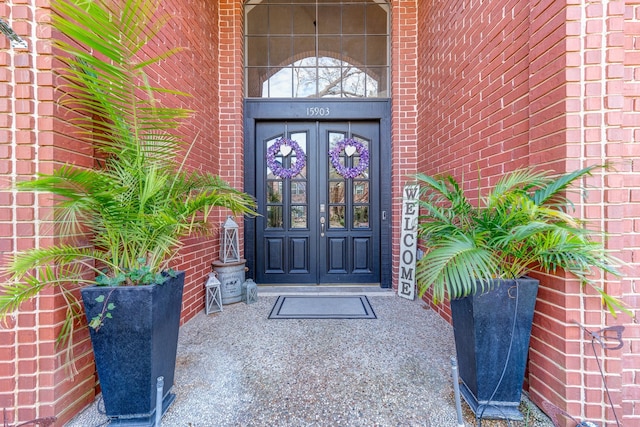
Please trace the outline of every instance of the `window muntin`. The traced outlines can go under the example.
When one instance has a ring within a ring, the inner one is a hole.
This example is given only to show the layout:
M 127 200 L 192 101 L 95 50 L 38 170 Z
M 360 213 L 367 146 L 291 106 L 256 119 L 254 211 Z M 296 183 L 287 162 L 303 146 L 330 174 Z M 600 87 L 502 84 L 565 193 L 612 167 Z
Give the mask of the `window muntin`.
M 268 164 L 266 166 L 266 191 L 267 229 L 308 229 L 309 201 L 307 167 L 306 163 L 299 173 L 289 179 L 285 179 L 273 173 Z M 265 149 L 267 150 L 275 144 L 282 138 L 287 138 L 295 141 L 305 154 L 307 153 L 308 136 L 306 132 L 293 132 L 288 134 L 282 134 L 265 141 Z M 274 157 L 273 161 L 282 167 L 288 169 L 299 161 L 295 152 L 289 152 L 284 155 L 280 150 Z M 283 217 L 285 211 L 290 213 L 289 218 Z
M 354 98 L 388 97 L 389 61 L 389 8 L 386 1 L 378 0 L 340 1 L 297 1 L 251 0 L 245 6 L 245 76 L 247 96 L 255 98 L 321 98 L 325 97 Z

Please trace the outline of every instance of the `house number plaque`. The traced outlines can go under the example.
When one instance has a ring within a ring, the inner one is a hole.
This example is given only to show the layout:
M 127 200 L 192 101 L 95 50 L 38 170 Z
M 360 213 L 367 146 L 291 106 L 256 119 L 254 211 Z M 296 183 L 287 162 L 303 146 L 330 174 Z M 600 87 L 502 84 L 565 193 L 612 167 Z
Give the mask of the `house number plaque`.
M 307 107 L 306 110 L 306 116 L 309 117 L 325 117 L 330 115 L 330 108 L 328 107 Z

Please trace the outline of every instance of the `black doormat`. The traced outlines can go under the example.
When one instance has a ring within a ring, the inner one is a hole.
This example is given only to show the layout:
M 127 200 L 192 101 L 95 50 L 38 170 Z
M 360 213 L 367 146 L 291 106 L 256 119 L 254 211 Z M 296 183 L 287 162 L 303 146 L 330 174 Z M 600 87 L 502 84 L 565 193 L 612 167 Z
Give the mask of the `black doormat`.
M 366 296 L 350 296 L 279 296 L 274 305 L 268 319 L 376 319 L 376 316 Z

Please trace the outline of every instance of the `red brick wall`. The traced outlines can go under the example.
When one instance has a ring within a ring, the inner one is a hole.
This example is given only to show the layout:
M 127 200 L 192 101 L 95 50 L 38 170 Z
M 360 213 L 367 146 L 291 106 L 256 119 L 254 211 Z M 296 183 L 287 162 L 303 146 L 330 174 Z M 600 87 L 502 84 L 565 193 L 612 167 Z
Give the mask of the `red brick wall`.
M 577 200 L 577 214 L 610 234 L 606 246 L 630 265 L 624 268 L 625 278 L 605 277 L 601 284 L 612 294 L 621 297 L 631 308 L 639 307 L 634 285 L 637 275 L 638 190 L 637 159 L 638 95 L 636 88 L 638 76 L 638 2 L 611 1 L 605 6 L 596 1 L 573 6 L 553 0 L 530 1 L 468 2 L 449 0 L 419 8 L 419 70 L 418 100 L 419 110 L 419 169 L 427 173 L 450 173 L 462 179 L 472 196 L 477 186 L 478 170 L 482 175 L 482 188 L 505 172 L 524 165 L 535 165 L 563 172 L 591 164 L 613 161 L 617 169 L 589 180 L 590 189 L 586 201 Z M 536 404 L 547 400 L 578 418 L 611 423 L 614 418 L 588 337 L 573 322 L 579 322 L 591 331 L 624 323 L 624 349 L 606 352 L 596 346 L 618 417 L 626 426 L 639 423 L 638 356 L 631 350 L 638 345 L 639 329 L 625 314 L 614 320 L 601 309 L 599 297 L 589 290 L 583 291 L 575 280 L 540 276 L 543 285 L 539 295 L 531 345 L 529 369 L 529 391 Z M 448 307 L 437 307 L 448 319 Z
M 610 57 L 617 63 L 612 65 L 609 71 L 617 80 L 607 100 L 607 106 L 617 108 L 620 121 L 611 123 L 614 127 L 618 127 L 619 138 L 611 138 L 611 143 L 607 144 L 608 157 L 616 158 L 620 173 L 607 180 L 608 188 L 605 203 L 615 205 L 607 208 L 622 213 L 616 216 L 613 212 L 606 212 L 612 220 L 607 226 L 608 231 L 618 237 L 613 245 L 621 249 L 623 260 L 629 263 L 629 267 L 625 269 L 625 277 L 617 291 L 623 296 L 626 303 L 637 310 L 640 305 L 640 293 L 637 287 L 640 271 L 637 266 L 640 260 L 640 162 L 640 58 L 640 2 L 636 0 L 629 0 L 612 5 L 607 15 L 614 15 L 618 30 L 616 39 L 612 36 L 606 39 L 613 46 L 612 53 L 617 53 L 618 58 Z M 628 425 L 640 425 L 640 336 L 640 327 L 627 325 L 625 336 L 627 340 L 621 356 L 622 362 L 617 358 L 610 362 L 620 375 L 620 388 L 621 410 Z M 620 25 L 624 33 L 620 35 Z
M 452 0 L 419 7 L 419 39 L 418 124 L 418 170 L 430 174 L 449 173 L 464 181 L 465 188 L 472 189 L 478 186 L 478 172 L 482 171 L 482 186 L 486 187 L 489 182 L 509 170 L 529 163 L 529 138 L 528 25 L 529 13 L 527 1 L 473 2 Z M 448 306 L 436 307 L 444 317 L 449 318 Z
M 46 7 L 36 7 L 30 2 L 0 3 L 0 14 L 29 44 L 28 49 L 12 49 L 6 37 L 0 36 L 0 225 L 1 234 L 0 262 L 4 262 L 7 254 L 34 246 L 45 246 L 54 240 L 55 228 L 50 222 L 50 203 L 46 197 L 25 193 L 16 193 L 11 189 L 14 182 L 28 179 L 36 173 L 50 171 L 56 161 L 64 157 L 76 162 L 90 165 L 94 161 L 84 155 L 87 151 L 70 144 L 55 146 L 56 133 L 65 129 L 54 117 L 56 113 L 52 59 L 49 42 L 50 31 L 47 25 L 49 12 Z M 0 329 L 0 408 L 6 408 L 9 422 L 56 415 L 64 419 L 66 407 L 73 411 L 87 403 L 87 392 L 93 385 L 93 370 L 90 363 L 80 363 L 75 381 L 71 381 L 61 359 L 64 355 L 55 349 L 55 341 L 63 316 L 60 296 L 48 291 L 26 304 L 14 318 L 8 319 L 7 328 Z M 87 359 L 87 332 L 80 331 L 76 337 L 75 353 L 77 357 Z
M 532 333 L 529 384 L 536 401 L 547 400 L 560 407 L 577 418 L 584 416 L 581 407 L 569 403 L 579 401 L 582 393 L 581 350 L 582 335 L 579 329 L 568 324 L 572 319 L 580 322 L 581 309 L 580 289 L 577 283 L 549 277 L 544 279 L 546 286 L 540 290 L 534 327 Z M 579 167 L 579 163 L 562 165 L 569 151 L 569 135 L 567 131 L 570 121 L 564 114 L 567 109 L 568 84 L 566 75 L 567 55 L 565 41 L 566 23 L 565 4 L 532 4 L 531 71 L 531 126 L 531 164 L 540 164 L 560 170 Z M 583 137 L 579 135 L 573 135 L 574 140 L 579 143 Z
M 244 133 L 243 110 L 244 88 L 243 68 L 244 64 L 244 46 L 243 33 L 244 11 L 242 1 L 224 0 L 218 0 L 219 12 L 218 31 L 218 65 L 216 74 L 219 84 L 219 90 L 217 100 L 219 106 L 217 135 L 218 139 L 217 154 L 219 158 L 221 177 L 236 188 L 243 188 L 244 174 Z M 236 217 L 235 220 L 239 226 L 241 254 L 244 254 L 244 235 L 242 218 Z M 218 222 L 223 222 L 227 214 L 222 212 Z
M 418 170 L 429 173 L 450 172 L 465 179 L 471 191 L 481 170 L 484 187 L 505 172 L 522 165 L 539 164 L 562 171 L 609 159 L 616 160 L 618 171 L 595 179 L 587 201 L 580 205 L 580 214 L 613 234 L 607 244 L 629 263 L 624 280 L 607 279 L 603 284 L 633 307 L 639 306 L 634 283 L 637 278 L 640 187 L 637 170 L 640 107 L 638 37 L 639 2 L 610 1 L 606 8 L 596 2 L 568 7 L 564 2 L 551 0 L 461 1 L 421 2 L 398 0 L 392 2 L 392 131 L 393 199 L 397 200 L 408 175 Z M 91 149 L 66 137 L 70 131 L 55 107 L 46 2 L 0 3 L 0 15 L 31 43 L 27 51 L 13 51 L 5 38 L 0 36 L 0 257 L 18 249 L 48 244 L 56 233 L 46 221 L 36 228 L 36 219 L 47 218 L 49 201 L 10 191 L 11 182 L 51 168 L 62 160 L 90 166 L 93 161 Z M 160 83 L 192 93 L 193 98 L 176 101 L 197 112 L 183 128 L 187 139 L 196 141 L 187 165 L 217 173 L 240 189 L 242 185 L 243 12 L 241 0 L 221 0 L 217 2 L 165 0 L 166 9 L 175 19 L 157 41 L 159 45 L 184 46 L 188 49 L 163 62 L 153 75 Z M 541 291 L 531 350 L 530 376 L 531 392 L 537 403 L 547 399 L 578 417 L 599 421 L 612 419 L 588 339 L 571 323 L 574 319 L 594 330 L 617 322 L 625 324 L 625 348 L 616 352 L 601 352 L 617 413 L 628 426 L 640 422 L 639 358 L 631 349 L 640 342 L 640 331 L 625 318 L 614 320 L 601 312 L 597 297 L 584 295 L 575 281 L 543 277 L 546 284 Z M 70 382 L 53 344 L 62 317 L 57 295 L 45 295 L 22 309 L 16 321 L 0 331 L 0 407 L 8 407 L 9 422 L 56 414 L 64 422 L 93 398 L 95 380 L 86 330 L 78 330 L 75 353 L 80 374 Z M 186 321 L 203 308 L 203 282 L 218 251 L 217 239 L 189 239 L 178 266 L 187 272 L 182 321 Z M 398 262 L 398 230 L 393 233 L 394 262 Z M 213 223 L 221 223 L 227 212 L 219 212 Z M 394 205 L 394 218 L 399 217 L 399 207 Z
M 417 14 L 418 10 L 417 1 L 391 1 L 391 65 L 392 69 L 391 84 L 392 112 L 392 200 L 400 200 L 402 196 L 402 189 L 417 171 L 416 166 L 420 149 L 416 130 L 418 126 L 418 104 L 416 87 L 419 78 L 418 67 L 419 58 L 417 40 L 418 18 Z M 399 265 L 400 259 L 400 227 L 392 227 L 392 265 Z M 392 218 L 395 224 L 401 216 L 401 203 L 392 203 Z M 393 286 L 397 288 L 398 276 L 394 270 L 393 277 Z
M 49 172 L 57 164 L 68 162 L 88 167 L 94 164 L 92 148 L 73 139 L 73 130 L 68 123 L 70 113 L 57 107 L 50 41 L 49 12 L 46 1 L 35 2 L 0 3 L 0 14 L 30 44 L 26 50 L 13 50 L 3 35 L 0 39 L 0 263 L 12 252 L 36 246 L 46 246 L 55 240 L 55 226 L 48 221 L 50 203 L 46 195 L 36 198 L 30 194 L 12 192 L 11 187 L 14 181 L 28 179 L 38 172 Z M 41 417 L 56 416 L 60 426 L 93 400 L 97 391 L 95 369 L 86 327 L 80 327 L 74 334 L 73 367 L 62 364 L 66 355 L 54 346 L 64 315 L 61 296 L 49 291 L 22 307 L 18 315 L 9 321 L 7 327 L 0 329 L 0 409 L 6 408 L 10 424 Z M 174 18 L 164 32 L 157 37 L 151 50 L 182 46 L 187 49 L 166 60 L 151 74 L 151 78 L 161 85 L 191 93 L 193 97 L 184 99 L 170 98 L 166 101 L 197 111 L 183 127 L 187 141 L 196 141 L 187 161 L 187 166 L 218 174 L 218 114 L 217 8 L 215 3 L 166 0 L 165 9 Z M 187 320 L 204 307 L 204 280 L 219 250 L 217 238 L 207 239 L 189 239 L 176 266 L 187 273 L 183 303 L 183 321 Z M 212 223 L 219 223 L 226 212 L 222 212 Z
M 218 131 L 219 141 L 219 154 L 221 169 L 221 176 L 234 186 L 241 188 L 243 184 L 243 128 L 243 99 L 244 95 L 243 84 L 244 45 L 243 36 L 243 1 L 219 0 L 219 36 L 218 61 L 219 65 L 217 74 L 220 84 L 219 101 L 219 127 Z
M 193 117 L 184 124 L 181 130 L 187 143 L 194 143 L 186 163 L 187 167 L 211 173 L 224 175 L 226 168 L 221 162 L 219 154 L 219 92 L 218 75 L 220 68 L 218 57 L 219 42 L 217 29 L 218 9 L 216 2 L 173 0 L 163 0 L 163 8 L 172 18 L 166 31 L 156 39 L 162 49 L 180 46 L 183 50 L 160 64 L 157 68 L 157 82 L 165 87 L 190 93 L 192 97 L 168 99 L 167 106 L 176 101 L 179 106 L 195 111 Z M 191 238 L 186 240 L 176 267 L 185 271 L 185 289 L 183 297 L 183 322 L 187 321 L 204 308 L 204 284 L 211 269 L 211 263 L 218 258 L 219 250 L 217 230 L 228 212 L 215 212 L 211 219 L 211 224 L 217 229 L 213 238 Z

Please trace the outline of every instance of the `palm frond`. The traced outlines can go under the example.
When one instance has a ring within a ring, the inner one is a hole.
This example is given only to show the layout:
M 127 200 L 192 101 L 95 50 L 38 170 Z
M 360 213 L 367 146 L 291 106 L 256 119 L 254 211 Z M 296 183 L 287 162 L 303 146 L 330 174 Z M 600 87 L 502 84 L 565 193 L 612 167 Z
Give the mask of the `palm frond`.
M 471 206 L 459 184 L 451 177 L 431 177 L 420 174 L 416 175 L 422 191 L 419 203 L 421 210 L 418 227 L 418 233 L 426 250 L 424 257 L 418 261 L 416 275 L 421 294 L 431 287 L 435 301 L 442 301 L 446 293 L 452 298 L 470 294 L 482 288 L 490 279 L 516 279 L 536 270 L 554 273 L 559 270 L 569 272 L 585 284 L 591 285 L 603 295 L 603 301 L 612 313 L 623 306 L 618 300 L 608 295 L 596 286 L 593 276 L 594 270 L 619 276 L 619 261 L 606 252 L 592 231 L 588 230 L 579 219 L 573 218 L 565 209 L 572 204 L 564 195 L 577 180 L 592 173 L 598 166 L 591 166 L 568 174 L 557 175 L 528 168 L 517 170 L 501 178 L 486 196 L 480 197 L 478 206 Z
M 182 49 L 169 48 L 154 55 L 148 55 L 147 43 L 159 33 L 171 16 L 158 12 L 159 0 L 52 0 L 53 26 L 63 37 L 54 41 L 62 65 L 61 106 L 72 112 L 71 123 L 78 128 L 77 137 L 92 145 L 104 155 L 97 170 L 85 170 L 68 164 L 47 175 L 40 175 L 35 180 L 19 184 L 18 190 L 49 193 L 54 199 L 54 226 L 62 243 L 49 248 L 35 249 L 17 254 L 8 266 L 11 282 L 2 286 L 4 291 L 0 299 L 0 316 L 17 309 L 21 303 L 49 287 L 60 287 L 67 304 L 67 318 L 62 328 L 62 342 L 71 334 L 80 308 L 69 290 L 91 283 L 109 273 L 115 280 L 104 282 L 110 285 L 136 285 L 131 272 L 139 269 L 158 275 L 178 253 L 182 237 L 209 232 L 207 218 L 215 207 L 227 208 L 237 214 L 253 214 L 255 200 L 216 177 L 196 172 L 184 173 L 186 158 L 194 144 L 186 145 L 178 132 L 179 125 L 193 113 L 189 110 L 164 106 L 159 100 L 165 95 L 188 96 L 183 92 L 152 85 L 145 72 L 148 66 L 163 61 Z
M 443 239 L 442 244 L 428 252 L 418 261 L 416 279 L 419 285 L 420 296 L 424 295 L 427 289 L 432 288 L 434 301 L 439 302 L 444 300 L 446 293 L 451 298 L 455 298 L 473 293 L 478 283 L 486 285 L 495 275 L 493 254 L 485 249 L 476 245 L 471 239 L 461 236 L 457 238 Z
M 33 283 L 35 282 L 26 281 L 23 283 L 18 282 L 8 285 L 4 285 L 2 288 L 2 294 L 0 294 L 0 316 L 4 316 L 17 310 L 22 303 L 38 295 L 45 287 L 50 286 L 44 282 Z
M 99 250 L 91 248 L 85 248 L 64 244 L 45 248 L 36 248 L 24 251 L 11 258 L 7 264 L 6 270 L 16 278 L 20 278 L 29 275 L 33 277 L 36 274 L 30 272 L 34 269 L 43 268 L 49 268 L 53 265 L 61 266 L 76 263 L 83 263 L 88 266 L 92 265 L 92 261 L 98 260 L 104 262 L 103 252 Z M 58 278 L 48 275 L 45 281 L 60 282 Z M 50 271 L 46 270 L 47 274 Z
M 153 131 L 174 129 L 181 119 L 188 117 L 192 113 L 186 109 L 161 107 L 153 95 L 159 92 L 187 95 L 176 91 L 170 91 L 150 86 L 144 73 L 144 67 L 164 59 L 179 50 L 173 48 L 156 56 L 142 59 L 137 56 L 148 41 L 166 22 L 166 16 L 154 21 L 152 10 L 158 6 L 158 1 L 125 0 L 117 3 L 123 7 L 101 8 L 96 1 L 85 7 L 81 7 L 72 1 L 58 1 L 55 6 L 59 13 L 53 20 L 55 26 L 81 45 L 77 46 L 63 42 L 57 43 L 58 47 L 68 54 L 65 91 L 71 95 L 62 99 L 63 104 L 71 106 L 84 105 L 92 115 L 78 121 L 88 129 L 93 129 L 96 124 L 104 128 L 108 137 L 101 140 L 109 152 L 118 152 L 122 144 L 135 146 L 147 130 Z M 180 141 L 174 138 L 175 143 L 179 145 Z
M 546 185 L 536 190 L 533 196 L 534 202 L 538 205 L 542 205 L 549 202 L 554 198 L 559 196 L 560 193 L 568 189 L 576 180 L 585 176 L 591 176 L 594 170 L 603 167 L 599 165 L 595 165 L 559 176 L 552 180 Z M 568 199 L 564 198 L 561 200 L 568 202 Z

